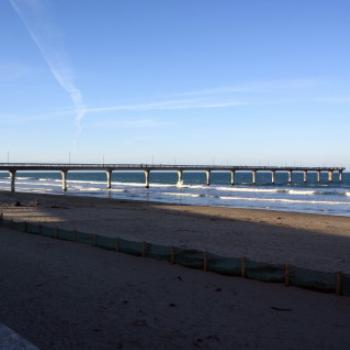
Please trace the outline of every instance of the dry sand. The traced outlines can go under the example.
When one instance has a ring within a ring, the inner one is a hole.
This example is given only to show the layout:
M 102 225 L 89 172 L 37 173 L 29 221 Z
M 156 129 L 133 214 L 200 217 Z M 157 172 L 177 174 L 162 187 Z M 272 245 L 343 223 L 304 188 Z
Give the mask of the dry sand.
M 9 218 L 49 224 L 77 230 L 130 239 L 183 247 L 195 248 L 229 256 L 239 257 L 244 256 L 261 262 L 286 263 L 322 271 L 341 271 L 350 273 L 350 218 L 256 210 L 184 206 L 80 197 L 41 195 L 19 193 L 13 194 L 2 192 L 0 196 L 0 210 Z M 15 206 L 16 201 L 20 201 L 20 206 Z
M 184 268 L 157 261 L 125 255 L 75 243 L 61 241 L 0 228 L 0 320 L 42 349 L 96 349 L 296 349 L 348 349 L 350 345 L 350 298 L 341 297 L 236 278 L 227 277 Z

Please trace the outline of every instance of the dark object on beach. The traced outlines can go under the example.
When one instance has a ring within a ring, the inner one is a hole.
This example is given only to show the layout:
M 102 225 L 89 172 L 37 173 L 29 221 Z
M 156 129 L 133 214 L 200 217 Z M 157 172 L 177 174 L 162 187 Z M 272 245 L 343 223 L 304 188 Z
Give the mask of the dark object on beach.
M 272 305 L 271 309 L 275 311 L 284 312 L 290 312 L 294 310 L 288 308 L 284 308 L 274 307 Z
M 177 280 L 182 281 L 183 281 L 182 277 L 180 275 L 179 277 L 178 275 Z
M 221 288 L 217 288 L 216 291 L 217 292 L 222 292 L 222 289 Z
M 57 205 L 52 205 L 51 208 L 54 209 L 70 209 L 67 207 L 65 207 Z
M 172 303 L 171 304 L 170 302 L 169 307 L 176 307 L 176 304 Z
M 19 207 L 22 206 L 21 202 L 20 201 L 16 201 L 14 205 L 15 207 Z
M 203 339 L 202 338 L 198 338 L 194 341 L 193 345 L 197 347 L 201 345 L 203 343 Z

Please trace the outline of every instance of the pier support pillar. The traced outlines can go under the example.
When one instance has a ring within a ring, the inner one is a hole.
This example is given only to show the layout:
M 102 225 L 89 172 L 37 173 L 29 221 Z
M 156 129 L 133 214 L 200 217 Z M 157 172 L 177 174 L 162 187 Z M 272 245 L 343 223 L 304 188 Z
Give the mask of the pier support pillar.
M 206 178 L 206 186 L 210 186 L 211 182 L 211 173 L 208 169 L 206 172 L 205 170 Z
M 145 181 L 145 188 L 149 188 L 150 186 L 150 170 L 146 170 L 144 171 Z
M 321 173 L 322 172 L 318 171 L 316 173 L 316 182 L 319 184 L 321 181 Z
M 236 181 L 236 172 L 234 171 L 230 171 L 230 182 L 231 186 L 234 186 Z
M 292 171 L 288 171 L 288 184 L 291 184 L 292 182 Z
M 178 170 L 177 173 L 178 180 L 177 181 L 177 186 L 179 187 L 183 185 L 183 172 L 182 170 Z
M 107 170 L 106 173 L 106 179 L 107 189 L 111 189 L 112 187 L 112 170 Z
M 256 185 L 256 177 L 257 173 L 254 169 L 254 171 L 252 171 L 252 184 L 255 185 Z
M 276 181 L 276 171 L 272 171 L 271 174 L 271 180 L 273 185 L 275 185 Z
M 308 175 L 307 171 L 304 171 L 303 174 L 303 182 L 306 183 L 307 183 L 307 176 L 308 178 L 307 174 Z
M 62 189 L 65 193 L 67 190 L 67 177 L 68 171 L 66 170 L 62 170 L 60 171 L 61 175 L 61 183 Z
M 331 183 L 333 182 L 333 172 L 334 171 L 330 170 L 328 172 L 328 182 Z
M 11 191 L 13 193 L 15 192 L 15 188 L 16 176 L 16 170 L 10 170 L 9 173 L 10 173 L 10 177 Z

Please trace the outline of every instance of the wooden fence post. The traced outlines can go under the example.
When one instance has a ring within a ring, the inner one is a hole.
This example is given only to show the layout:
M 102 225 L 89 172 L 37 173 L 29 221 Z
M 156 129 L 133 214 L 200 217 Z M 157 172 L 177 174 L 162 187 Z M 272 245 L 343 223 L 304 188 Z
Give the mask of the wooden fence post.
M 206 273 L 208 270 L 208 261 L 207 252 L 204 251 L 203 254 L 203 269 Z
M 115 251 L 118 252 L 119 252 L 119 241 L 118 237 L 115 241 Z
M 289 287 L 290 285 L 290 281 L 289 266 L 286 264 L 285 263 L 284 270 L 284 283 L 286 287 Z
M 241 265 L 241 277 L 245 278 L 246 276 L 246 259 L 247 258 L 243 257 L 240 259 Z
M 148 243 L 144 241 L 143 242 L 142 253 L 142 257 L 145 257 L 147 253 L 148 245 Z
M 336 275 L 336 294 L 338 295 L 342 295 L 343 293 L 343 273 L 341 272 L 337 272 Z
M 172 247 L 171 246 L 170 261 L 173 265 L 174 263 L 175 265 L 176 260 L 175 255 L 175 249 Z

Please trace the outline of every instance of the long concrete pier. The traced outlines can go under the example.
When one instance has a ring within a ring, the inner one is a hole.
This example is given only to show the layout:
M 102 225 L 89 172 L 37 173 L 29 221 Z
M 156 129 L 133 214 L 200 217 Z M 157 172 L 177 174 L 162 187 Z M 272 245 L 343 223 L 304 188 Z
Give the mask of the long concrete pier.
M 48 163 L 44 164 L 36 163 L 0 163 L 0 171 L 10 173 L 11 192 L 15 192 L 16 178 L 17 172 L 21 171 L 60 172 L 62 181 L 62 190 L 67 192 L 67 177 L 69 171 L 93 171 L 106 173 L 106 186 L 109 190 L 112 186 L 112 176 L 113 172 L 143 172 L 145 177 L 145 187 L 149 189 L 150 183 L 150 176 L 151 172 L 176 172 L 178 177 L 178 183 L 180 186 L 183 182 L 183 176 L 184 172 L 204 172 L 206 180 L 206 185 L 210 187 L 211 181 L 211 176 L 213 172 L 226 172 L 230 174 L 230 183 L 233 187 L 236 183 L 236 174 L 239 172 L 250 172 L 252 175 L 252 184 L 256 186 L 257 176 L 258 172 L 271 172 L 271 183 L 275 185 L 277 173 L 287 173 L 287 183 L 291 185 L 294 173 L 302 173 L 304 183 L 308 183 L 308 177 L 309 173 L 316 173 L 316 183 L 321 183 L 321 174 L 326 172 L 329 183 L 333 182 L 336 173 L 340 182 L 343 180 L 343 173 L 346 169 L 342 167 L 281 167 L 259 166 L 229 166 L 191 165 L 167 165 L 161 164 L 157 165 L 141 164 L 52 164 Z

